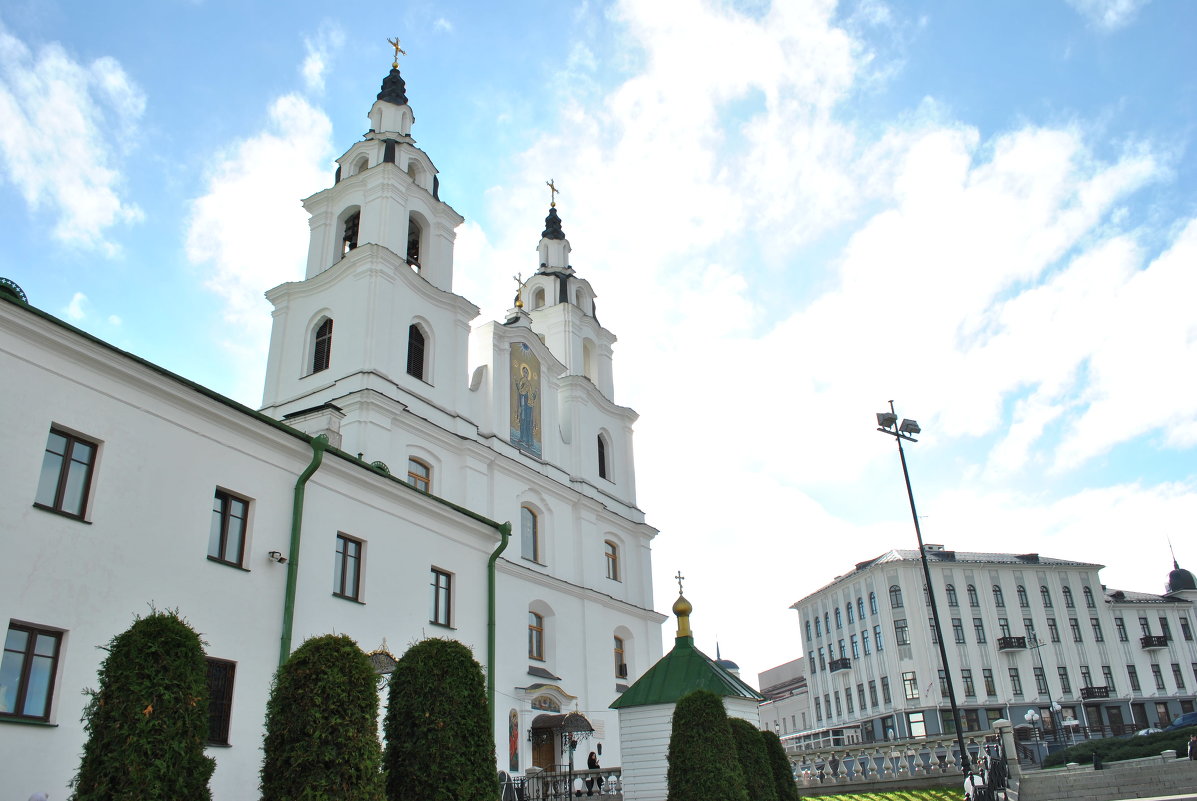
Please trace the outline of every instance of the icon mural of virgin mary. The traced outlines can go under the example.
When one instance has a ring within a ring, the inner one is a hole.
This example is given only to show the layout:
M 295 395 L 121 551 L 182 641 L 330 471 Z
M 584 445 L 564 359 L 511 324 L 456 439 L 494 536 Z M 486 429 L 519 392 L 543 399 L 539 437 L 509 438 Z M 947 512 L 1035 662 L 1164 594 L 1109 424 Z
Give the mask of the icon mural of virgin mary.
M 511 399 L 510 440 L 513 445 L 539 458 L 541 454 L 540 373 L 540 362 L 526 343 L 514 343 L 511 348 Z

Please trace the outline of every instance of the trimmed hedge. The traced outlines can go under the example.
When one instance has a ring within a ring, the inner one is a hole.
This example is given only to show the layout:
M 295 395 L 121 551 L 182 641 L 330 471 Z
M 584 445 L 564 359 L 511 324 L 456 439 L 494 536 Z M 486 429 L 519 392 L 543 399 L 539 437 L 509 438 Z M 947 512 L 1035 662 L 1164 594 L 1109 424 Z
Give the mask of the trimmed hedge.
M 760 731 L 745 719 L 729 718 L 729 724 L 744 778 L 749 798 L 753 801 L 778 801 L 777 792 L 771 768 Z
M 1180 757 L 1186 754 L 1189 737 L 1197 732 L 1197 727 L 1187 727 L 1143 736 L 1114 737 L 1085 741 L 1065 749 L 1050 754 L 1044 759 L 1043 768 L 1062 766 L 1070 762 L 1081 764 L 1091 764 L 1094 752 L 1100 754 L 1103 763 L 1158 755 L 1165 750 L 1175 750 Z
M 762 730 L 759 733 L 764 748 L 778 801 L 799 801 L 800 797 L 789 760 L 778 735 L 774 731 Z
M 723 702 L 717 695 L 705 690 L 696 690 L 679 699 L 674 710 L 668 754 L 667 780 L 669 801 L 750 801 Z
M 391 675 L 387 714 L 384 723 L 385 739 L 386 796 L 391 801 L 493 801 L 499 797 L 494 742 L 482 669 L 467 647 L 453 640 L 427 639 L 411 647 L 400 659 Z
M 276 672 L 267 706 L 266 731 L 260 784 L 263 801 L 381 801 L 382 797 L 381 752 L 377 731 L 378 699 L 375 673 L 367 657 L 349 636 L 326 635 L 306 640 Z
M 73 801 L 206 801 L 212 797 L 208 784 L 216 763 L 203 752 L 209 723 L 206 661 L 200 637 L 176 612 L 153 612 L 145 618 L 136 618 L 131 627 L 111 640 L 98 674 L 99 689 L 84 691 L 90 696 L 83 719 L 88 736 L 79 769 L 73 781 Z

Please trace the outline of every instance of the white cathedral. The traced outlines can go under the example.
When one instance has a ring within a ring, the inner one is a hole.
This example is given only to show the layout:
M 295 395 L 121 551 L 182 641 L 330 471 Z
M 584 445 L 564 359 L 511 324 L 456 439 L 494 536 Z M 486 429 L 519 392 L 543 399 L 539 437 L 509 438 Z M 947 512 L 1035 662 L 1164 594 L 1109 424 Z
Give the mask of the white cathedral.
M 535 267 L 506 320 L 470 327 L 480 309 L 453 291 L 454 230 L 464 219 L 439 199 L 437 170 L 410 136 L 414 116 L 395 64 L 369 113 L 371 130 L 339 158 L 334 184 L 305 200 L 311 233 L 305 276 L 266 293 L 274 308 L 262 409 L 253 410 L 78 330 L 29 303 L 14 281 L 0 280 L 0 406 L 7 421 L 0 472 L 0 617 L 8 628 L 0 671 L 0 783 L 13 798 L 40 791 L 65 799 L 83 747 L 83 688 L 95 687 L 104 644 L 151 608 L 178 610 L 206 640 L 211 698 L 208 743 L 217 765 L 211 785 L 216 800 L 256 798 L 267 694 L 279 661 L 309 636 L 344 632 L 373 654 L 381 671 L 412 642 L 436 635 L 469 644 L 488 675 L 498 769 L 516 773 L 570 761 L 558 725 L 567 713 L 580 712 L 595 730 L 579 751 L 600 750 L 604 767 L 620 765 L 619 721 L 608 705 L 661 656 L 661 615 L 652 609 L 651 528 L 637 505 L 632 438 L 636 412 L 615 402 L 611 332 L 599 325 L 591 284 L 577 275 L 555 206 L 549 209 Z

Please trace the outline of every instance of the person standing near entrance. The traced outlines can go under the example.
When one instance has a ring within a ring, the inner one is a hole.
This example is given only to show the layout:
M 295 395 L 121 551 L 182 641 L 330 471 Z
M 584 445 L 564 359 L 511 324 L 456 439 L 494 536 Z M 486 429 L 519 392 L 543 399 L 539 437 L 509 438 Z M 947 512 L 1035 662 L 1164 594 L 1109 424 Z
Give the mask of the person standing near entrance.
M 599 790 L 601 795 L 603 781 L 601 776 L 593 776 L 586 779 L 587 791 L 588 796 L 593 795 L 593 790 L 596 779 L 599 786 Z M 589 770 L 596 770 L 600 769 L 598 758 L 596 752 L 590 751 L 587 761 L 587 766 Z
M 1187 752 L 1189 760 L 1197 760 L 1197 734 L 1195 734 L 1190 737 L 1187 748 Z

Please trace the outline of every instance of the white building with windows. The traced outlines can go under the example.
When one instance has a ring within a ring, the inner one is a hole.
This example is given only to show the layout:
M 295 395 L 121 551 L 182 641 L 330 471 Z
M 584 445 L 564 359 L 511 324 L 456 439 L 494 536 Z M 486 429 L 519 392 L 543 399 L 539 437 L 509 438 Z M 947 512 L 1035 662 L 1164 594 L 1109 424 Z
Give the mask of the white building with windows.
M 606 766 L 620 764 L 617 716 L 608 707 L 637 676 L 661 657 L 661 615 L 652 610 L 650 544 L 656 533 L 637 505 L 632 440 L 635 412 L 615 402 L 612 346 L 616 337 L 597 322 L 593 287 L 576 273 L 556 209 L 550 207 L 533 276 L 506 320 L 470 327 L 479 308 L 453 292 L 453 232 L 463 219 L 440 199 L 436 168 L 410 136 L 414 116 L 396 67 L 369 112 L 371 130 L 339 159 L 333 185 L 305 200 L 312 235 L 305 276 L 268 292 L 274 313 L 262 408 L 255 411 L 107 344 L 36 308 L 10 280 L 0 285 L 0 404 L 9 423 L 0 475 L 4 559 L 0 561 L 0 618 L 8 628 L 0 676 L 0 741 L 6 788 L 65 797 L 82 748 L 83 688 L 95 686 L 102 645 L 152 606 L 179 610 L 206 640 L 212 694 L 209 745 L 218 763 L 212 784 L 215 799 L 241 799 L 257 782 L 266 697 L 279 660 L 307 637 L 333 631 L 350 635 L 366 650 L 403 647 L 426 636 L 452 637 L 470 645 L 489 675 L 498 768 L 516 773 L 569 761 L 550 713 L 579 711 L 590 720 Z
M 818 734 L 837 733 L 837 744 L 938 734 L 952 729 L 946 681 L 951 677 L 965 731 L 987 730 L 1000 717 L 1022 724 L 1029 710 L 1039 716 L 1039 728 L 1088 728 L 1104 734 L 1164 725 L 1180 714 L 1193 711 L 1197 676 L 1197 646 L 1193 605 L 1197 590 L 1193 574 L 1174 565 L 1165 595 L 1109 590 L 1099 582 L 1100 565 L 1039 555 L 959 552 L 927 544 L 931 577 L 948 655 L 948 673 L 942 672 L 919 552 L 897 549 L 863 562 L 792 606 L 798 612 L 807 668 L 812 730 L 793 738 L 815 741 Z

